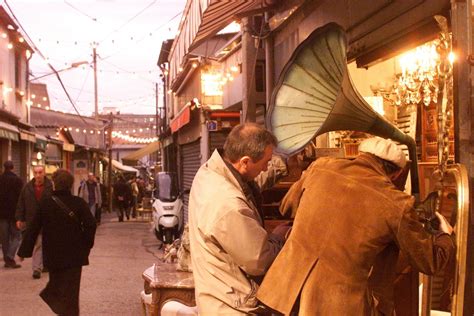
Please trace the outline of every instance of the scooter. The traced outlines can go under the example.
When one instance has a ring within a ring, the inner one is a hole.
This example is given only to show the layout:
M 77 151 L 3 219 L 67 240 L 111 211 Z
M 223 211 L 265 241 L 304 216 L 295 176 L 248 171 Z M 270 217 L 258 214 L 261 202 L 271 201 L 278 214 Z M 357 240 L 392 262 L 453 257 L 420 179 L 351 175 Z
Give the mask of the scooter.
M 155 200 L 153 203 L 153 219 L 155 236 L 164 244 L 171 244 L 174 240 L 179 238 L 184 228 L 184 205 L 182 197 L 182 193 L 179 192 L 177 174 L 170 172 L 159 172 L 155 179 L 156 184 L 154 194 Z

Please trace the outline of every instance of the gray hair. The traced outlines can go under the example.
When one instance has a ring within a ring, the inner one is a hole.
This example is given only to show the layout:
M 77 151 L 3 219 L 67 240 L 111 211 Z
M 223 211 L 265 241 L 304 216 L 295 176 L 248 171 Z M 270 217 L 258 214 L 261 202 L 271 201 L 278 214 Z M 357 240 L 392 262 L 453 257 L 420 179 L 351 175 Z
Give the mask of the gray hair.
M 233 163 L 237 161 L 244 156 L 249 156 L 254 163 L 262 159 L 266 147 L 270 145 L 277 147 L 277 139 L 272 133 L 261 126 L 254 123 L 244 123 L 246 124 L 241 124 L 234 127 L 227 137 L 224 146 L 224 156 Z

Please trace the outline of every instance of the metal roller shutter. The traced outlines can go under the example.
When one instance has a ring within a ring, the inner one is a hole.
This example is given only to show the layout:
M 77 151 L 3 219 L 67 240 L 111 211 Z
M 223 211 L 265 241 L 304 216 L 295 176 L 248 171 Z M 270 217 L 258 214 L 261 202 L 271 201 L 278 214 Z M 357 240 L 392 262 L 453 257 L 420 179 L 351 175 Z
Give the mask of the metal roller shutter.
M 22 170 L 21 163 L 21 149 L 20 142 L 11 141 L 11 147 L 12 145 L 11 151 L 11 155 L 14 166 L 14 171 L 19 177 L 20 175 Z
M 210 147 L 209 145 L 210 150 L 209 157 L 211 156 L 215 149 L 222 149 L 224 145 L 226 138 L 228 134 L 227 132 L 210 132 Z
M 181 146 L 181 158 L 182 178 L 181 180 L 182 190 L 190 189 L 195 175 L 197 172 L 201 164 L 200 151 L 200 140 L 191 143 L 185 144 Z M 188 210 L 189 194 L 183 194 L 184 210 L 184 223 L 187 223 L 188 219 Z

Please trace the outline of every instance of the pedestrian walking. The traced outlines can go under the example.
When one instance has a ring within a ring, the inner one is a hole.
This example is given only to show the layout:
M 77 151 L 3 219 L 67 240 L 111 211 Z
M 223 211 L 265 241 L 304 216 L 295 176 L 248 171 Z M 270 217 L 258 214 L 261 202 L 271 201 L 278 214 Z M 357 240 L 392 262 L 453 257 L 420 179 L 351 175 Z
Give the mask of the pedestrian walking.
M 82 182 L 80 187 L 78 196 L 82 198 L 89 206 L 90 211 L 94 218 L 96 218 L 97 209 L 101 207 L 102 201 L 101 195 L 100 188 L 93 173 L 89 173 L 87 180 Z
M 100 225 L 101 221 L 101 215 L 103 210 L 108 208 L 108 191 L 106 186 L 102 183 L 100 178 L 98 177 L 97 176 L 96 180 L 99 186 L 101 198 L 101 205 L 97 208 L 96 212 L 96 216 L 95 216 L 97 224 Z
M 0 177 L 0 239 L 2 248 L 4 263 L 4 267 L 9 268 L 18 268 L 22 265 L 17 264 L 14 259 L 21 241 L 21 231 L 16 227 L 15 218 L 15 211 L 18 200 L 23 184 L 22 180 L 13 172 L 14 166 L 12 161 L 4 161 L 4 173 Z
M 131 198 L 131 204 L 132 218 L 136 218 L 137 206 L 138 200 L 139 190 L 136 178 L 137 177 L 133 176 L 132 177 L 130 181 L 131 193 L 132 193 Z
M 29 226 L 30 226 L 37 211 L 40 201 L 51 196 L 53 188 L 52 187 L 52 183 L 45 175 L 45 168 L 41 165 L 37 165 L 33 167 L 33 172 L 34 176 L 32 180 L 27 183 L 23 188 L 19 197 L 15 216 L 17 228 L 23 231 Z M 39 279 L 43 270 L 43 265 L 42 244 L 41 240 L 42 236 L 40 232 L 37 239 L 33 250 L 32 259 L 33 279 Z
M 130 186 L 126 182 L 123 176 L 119 174 L 117 181 L 114 185 L 113 189 L 114 203 L 118 216 L 119 222 L 123 222 L 124 212 L 125 214 L 128 221 L 130 217 L 130 207 L 129 209 L 131 199 L 131 195 L 132 195 Z
M 28 227 L 18 253 L 19 258 L 31 257 L 37 237 L 42 230 L 44 250 L 44 265 L 49 269 L 49 282 L 39 295 L 56 314 L 71 316 L 79 315 L 79 295 L 82 266 L 89 264 L 88 257 L 94 242 L 96 227 L 95 219 L 90 212 L 88 204 L 82 199 L 71 194 L 74 178 L 66 169 L 59 169 L 52 176 L 54 191 L 51 196 L 42 200 L 32 222 Z

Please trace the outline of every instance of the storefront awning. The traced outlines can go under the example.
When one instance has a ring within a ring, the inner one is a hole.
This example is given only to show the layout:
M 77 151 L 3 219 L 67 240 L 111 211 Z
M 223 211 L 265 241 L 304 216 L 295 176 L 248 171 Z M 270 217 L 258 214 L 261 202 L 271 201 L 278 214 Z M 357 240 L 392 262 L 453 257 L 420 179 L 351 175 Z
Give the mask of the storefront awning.
M 257 0 L 235 1 L 209 0 L 188 0 L 180 23 L 178 36 L 173 42 L 170 52 L 170 60 L 173 60 L 170 66 L 170 78 L 172 82 L 177 75 L 187 55 L 195 48 L 201 44 L 206 40 L 220 31 L 232 22 L 240 18 L 269 10 L 272 6 L 285 2 L 280 0 Z
M 188 123 L 190 122 L 191 111 L 189 105 L 186 105 L 176 116 L 170 123 L 170 127 L 172 132 L 173 133 L 177 131 L 182 127 Z
M 20 128 L 20 139 L 26 141 L 34 143 L 36 142 L 36 138 L 34 133 L 25 130 L 21 130 Z
M 161 144 L 158 140 L 149 144 L 144 147 L 137 150 L 131 153 L 124 157 L 122 157 L 122 161 L 136 161 L 144 157 L 145 156 L 155 152 L 159 150 L 161 146 Z
M 0 138 L 10 139 L 11 140 L 15 141 L 19 141 L 19 131 L 18 127 L 2 122 L 0 122 Z
M 113 168 L 117 169 L 124 172 L 129 172 L 134 173 L 137 175 L 139 174 L 139 170 L 136 169 L 132 167 L 124 165 L 118 161 L 113 159 L 112 160 L 112 164 Z M 109 159 L 105 157 L 102 158 L 108 163 L 109 161 Z

